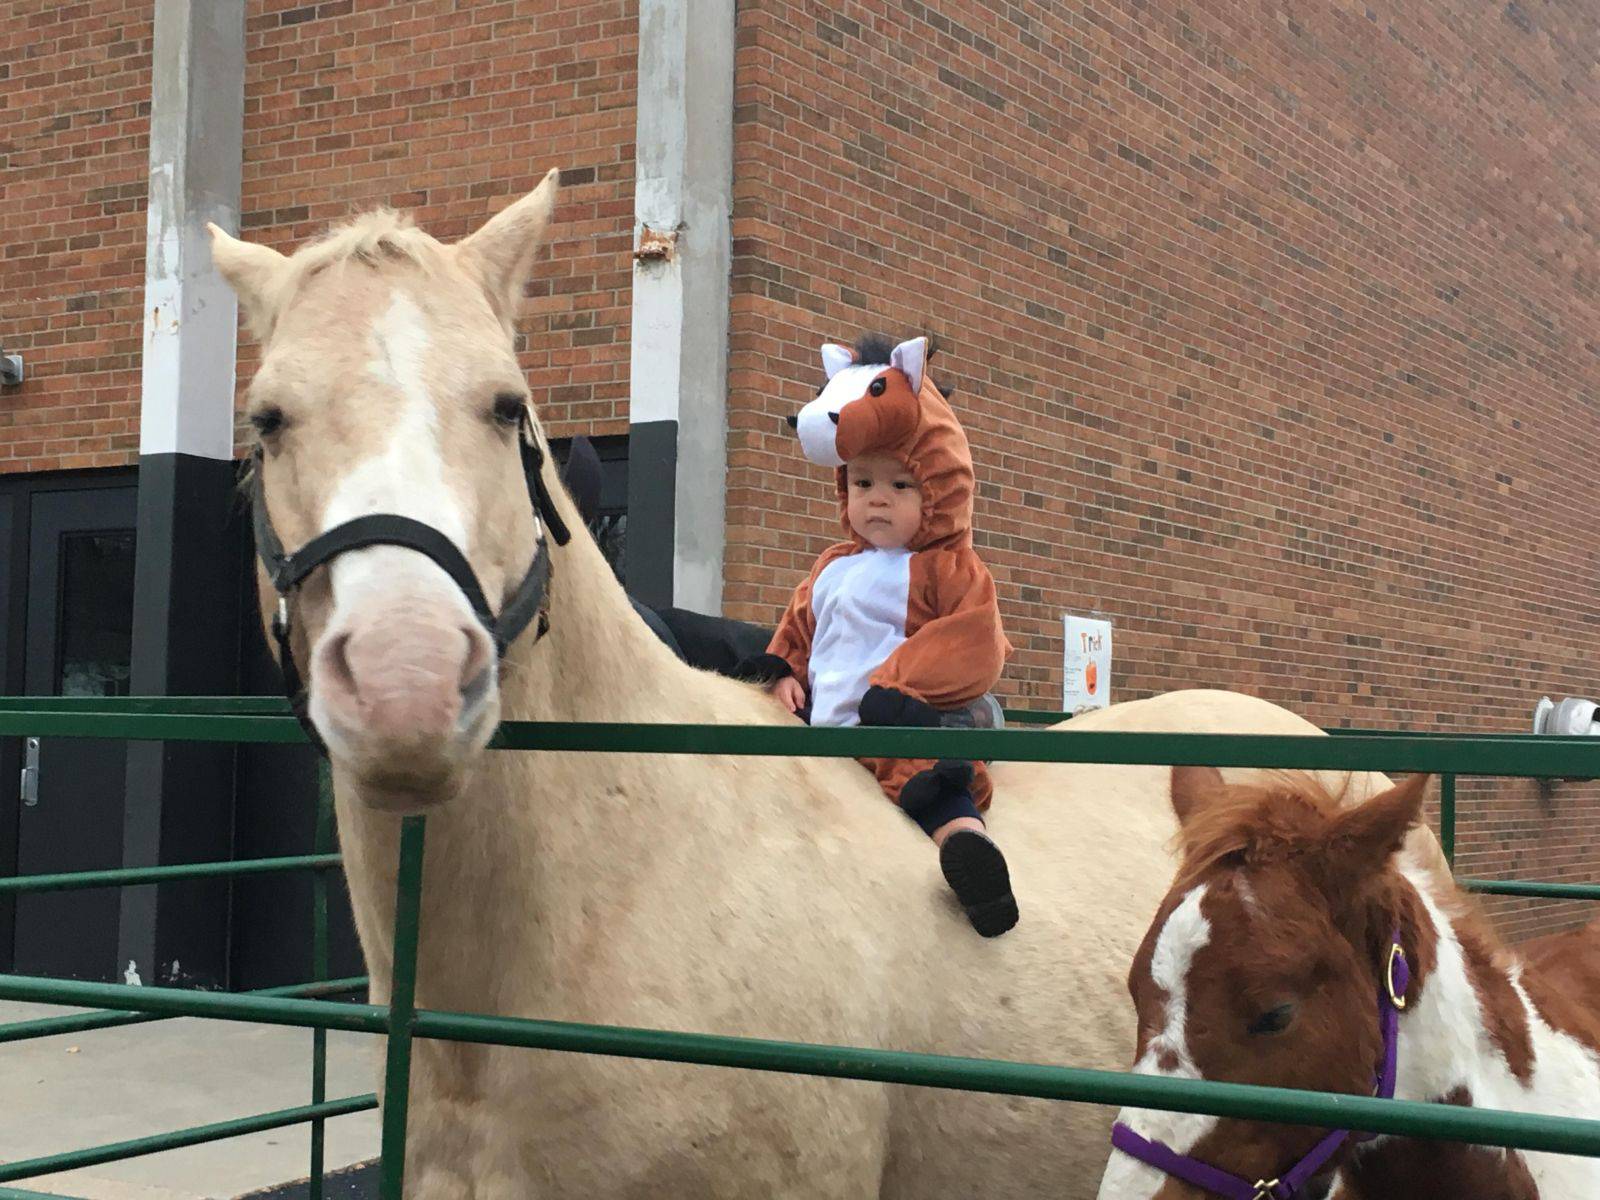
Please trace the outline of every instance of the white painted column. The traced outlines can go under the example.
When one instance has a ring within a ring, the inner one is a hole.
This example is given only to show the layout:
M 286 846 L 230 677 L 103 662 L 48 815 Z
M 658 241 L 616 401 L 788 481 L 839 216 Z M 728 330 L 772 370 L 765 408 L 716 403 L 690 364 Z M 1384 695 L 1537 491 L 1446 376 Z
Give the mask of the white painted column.
M 233 448 L 236 323 L 235 296 L 213 268 L 205 224 L 238 230 L 241 185 L 246 0 L 155 0 L 140 445 L 131 678 L 134 695 L 233 695 L 239 689 L 240 567 L 245 525 L 237 500 Z M 224 859 L 232 854 L 234 787 L 232 746 L 134 741 L 127 750 L 123 861 L 128 866 Z M 193 982 L 215 985 L 227 983 L 229 923 L 226 885 L 143 886 L 122 892 L 119 928 L 119 972 L 131 967 L 146 983 Z
M 673 604 L 709 614 L 721 612 L 725 515 L 727 358 L 733 165 L 732 132 L 735 21 L 733 0 L 640 0 L 634 271 L 632 321 L 627 569 L 630 591 L 652 605 Z
M 238 231 L 241 186 L 245 0 L 156 0 L 155 15 L 141 411 L 140 455 L 176 452 L 223 460 L 232 458 L 236 309 L 235 296 L 211 265 L 206 223 L 211 220 L 232 233 Z

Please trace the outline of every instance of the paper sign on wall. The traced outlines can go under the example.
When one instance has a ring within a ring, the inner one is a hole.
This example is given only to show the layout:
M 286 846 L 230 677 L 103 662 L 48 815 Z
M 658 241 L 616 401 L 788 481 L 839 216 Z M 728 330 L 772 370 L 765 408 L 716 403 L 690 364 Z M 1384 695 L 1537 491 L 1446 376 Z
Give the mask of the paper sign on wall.
M 1112 652 L 1112 624 L 1109 619 L 1065 614 L 1064 619 L 1065 646 L 1063 682 L 1063 708 L 1068 714 L 1108 707 L 1111 678 Z

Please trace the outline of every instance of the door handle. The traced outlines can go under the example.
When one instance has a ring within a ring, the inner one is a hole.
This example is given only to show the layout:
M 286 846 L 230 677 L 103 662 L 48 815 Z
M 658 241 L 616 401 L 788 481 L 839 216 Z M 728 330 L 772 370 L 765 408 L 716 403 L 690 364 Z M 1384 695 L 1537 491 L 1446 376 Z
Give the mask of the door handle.
M 25 807 L 35 807 L 38 803 L 38 789 L 40 769 L 40 738 L 28 736 L 25 740 L 25 750 L 24 765 L 21 772 L 20 791 L 21 801 Z

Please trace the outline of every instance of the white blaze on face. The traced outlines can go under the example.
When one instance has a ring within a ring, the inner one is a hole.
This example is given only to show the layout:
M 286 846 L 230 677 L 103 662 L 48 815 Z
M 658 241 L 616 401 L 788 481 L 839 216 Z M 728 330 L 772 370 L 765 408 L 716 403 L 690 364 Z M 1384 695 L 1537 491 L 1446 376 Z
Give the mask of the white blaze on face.
M 796 430 L 806 457 L 821 466 L 836 468 L 844 464 L 836 445 L 837 422 L 832 418 L 848 404 L 862 398 L 872 380 L 891 369 L 883 364 L 849 366 L 838 370 L 815 399 L 803 407 L 797 419 Z
M 1150 964 L 1151 979 L 1166 997 L 1163 1025 L 1133 1068 L 1133 1073 L 1178 1078 L 1200 1078 L 1187 1047 L 1185 1032 L 1188 996 L 1188 976 L 1196 953 L 1209 942 L 1211 927 L 1200 907 L 1208 886 L 1203 884 L 1192 890 L 1169 916 L 1156 941 Z M 1117 1119 L 1148 1140 L 1159 1141 L 1178 1153 L 1187 1153 L 1217 1122 L 1212 1116 L 1139 1109 L 1123 1109 Z M 1100 1200 L 1150 1200 L 1169 1179 L 1167 1175 L 1122 1152 L 1113 1150 L 1098 1194 Z
M 438 414 L 425 382 L 430 341 L 422 312 L 411 298 L 399 290 L 369 331 L 372 356 L 365 371 L 381 388 L 384 395 L 385 440 L 341 478 L 325 510 L 322 525 L 324 532 L 359 516 L 378 513 L 406 516 L 434 527 L 466 554 L 470 518 L 466 499 L 448 486 L 438 434 Z M 426 578 L 440 584 L 458 598 L 464 614 L 472 609 L 448 575 L 422 553 L 403 548 L 379 546 L 342 554 L 330 563 L 336 615 L 373 597 L 392 593 L 397 585 Z

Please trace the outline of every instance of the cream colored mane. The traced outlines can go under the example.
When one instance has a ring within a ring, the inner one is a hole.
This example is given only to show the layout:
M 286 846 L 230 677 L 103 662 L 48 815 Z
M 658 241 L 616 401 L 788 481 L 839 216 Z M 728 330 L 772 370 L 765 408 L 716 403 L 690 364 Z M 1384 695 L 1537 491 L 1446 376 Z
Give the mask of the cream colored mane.
M 256 328 L 255 314 L 273 316 L 286 310 L 311 278 L 341 264 L 354 263 L 381 272 L 399 269 L 438 270 L 444 258 L 445 246 L 413 224 L 411 216 L 388 209 L 373 209 L 327 230 L 317 239 L 299 248 L 261 290 L 261 306 L 247 310 L 253 335 L 264 341 L 271 333 L 270 319 L 265 328 Z

